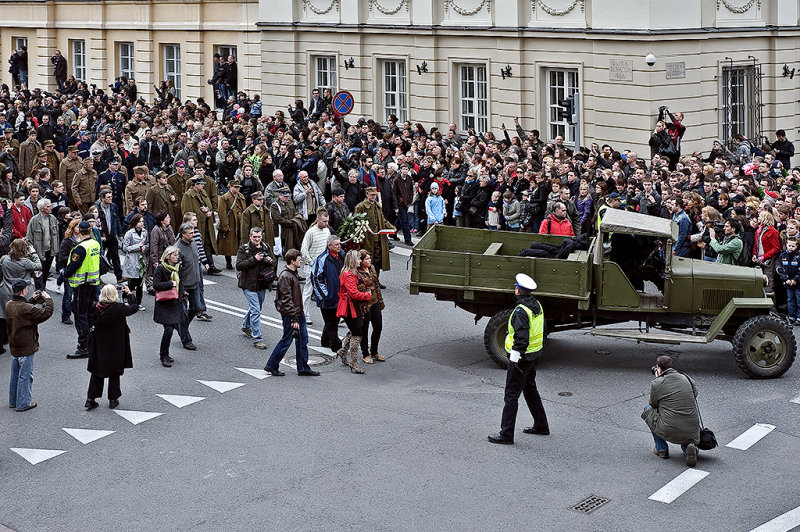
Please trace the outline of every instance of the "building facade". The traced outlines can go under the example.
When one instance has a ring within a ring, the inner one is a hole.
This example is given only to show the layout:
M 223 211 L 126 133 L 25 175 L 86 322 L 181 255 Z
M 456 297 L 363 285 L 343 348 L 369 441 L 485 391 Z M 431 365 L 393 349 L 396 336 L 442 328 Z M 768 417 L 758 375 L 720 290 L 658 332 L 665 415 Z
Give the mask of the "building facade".
M 798 0 L 481 0 L 261 0 L 258 26 L 262 29 L 262 94 L 266 107 L 282 108 L 295 97 L 307 100 L 315 86 L 350 90 L 356 101 L 354 113 L 384 121 L 390 114 L 427 126 L 454 123 L 462 130 L 492 131 L 499 136 L 502 123 L 513 129 L 513 117 L 519 117 L 524 129 L 537 128 L 548 141 L 561 134 L 569 145 L 575 143 L 576 129 L 558 117 L 559 101 L 575 92 L 580 92 L 580 145 L 596 142 L 632 147 L 644 153 L 661 104 L 684 113 L 687 131 L 682 152 L 710 149 L 713 138 L 729 139 L 738 132 L 754 139 L 783 127 L 796 142 L 800 76 L 790 77 L 798 63 Z M 652 66 L 645 59 L 650 52 L 656 57 Z
M 261 86 L 261 36 L 256 24 L 258 16 L 258 0 L 189 0 L 155 1 L 107 0 L 3 1 L 0 8 L 0 56 L 4 59 L 1 79 L 3 83 L 12 84 L 7 61 L 15 49 L 26 45 L 28 52 L 29 86 L 54 89 L 56 84 L 50 59 L 57 48 L 67 60 L 68 72 L 78 80 L 106 88 L 120 75 L 136 78 L 139 94 L 150 100 L 155 94 L 153 86 L 162 80 L 172 79 L 182 99 L 211 98 L 213 89 L 206 82 L 212 75 L 212 57 L 215 52 L 236 57 L 238 65 L 238 89 L 250 93 L 257 93 Z

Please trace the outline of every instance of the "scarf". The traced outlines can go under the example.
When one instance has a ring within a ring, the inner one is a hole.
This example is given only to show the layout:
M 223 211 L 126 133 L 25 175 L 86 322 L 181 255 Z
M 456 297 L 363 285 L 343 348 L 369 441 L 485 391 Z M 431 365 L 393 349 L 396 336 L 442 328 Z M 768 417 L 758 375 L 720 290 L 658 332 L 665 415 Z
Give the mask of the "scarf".
M 166 260 L 162 260 L 161 264 L 170 274 L 170 279 L 175 283 L 175 287 L 178 288 L 179 284 L 179 273 L 178 275 L 179 267 L 177 264 L 174 266 L 170 265 Z

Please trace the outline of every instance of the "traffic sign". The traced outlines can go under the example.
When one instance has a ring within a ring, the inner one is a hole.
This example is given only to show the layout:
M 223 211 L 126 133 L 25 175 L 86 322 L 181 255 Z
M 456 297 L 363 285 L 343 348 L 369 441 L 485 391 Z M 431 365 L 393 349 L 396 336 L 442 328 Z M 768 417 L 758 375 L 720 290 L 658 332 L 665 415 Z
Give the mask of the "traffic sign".
M 336 114 L 342 116 L 349 114 L 353 110 L 354 104 L 354 97 L 347 91 L 343 90 L 336 93 L 333 98 L 333 108 Z

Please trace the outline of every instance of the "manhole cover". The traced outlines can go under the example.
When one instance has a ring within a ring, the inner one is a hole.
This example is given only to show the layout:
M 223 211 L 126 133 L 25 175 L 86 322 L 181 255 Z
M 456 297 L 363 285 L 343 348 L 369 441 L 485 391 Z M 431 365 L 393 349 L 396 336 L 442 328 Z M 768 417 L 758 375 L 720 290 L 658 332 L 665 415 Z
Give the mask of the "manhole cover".
M 333 363 L 334 357 L 328 355 L 316 353 L 309 353 L 309 357 L 308 362 L 309 366 L 324 366 Z M 283 361 L 287 364 L 291 366 L 296 367 L 296 360 L 295 356 L 289 356 Z
M 597 349 L 596 354 L 601 355 L 609 355 L 610 353 L 609 351 L 599 350 L 598 351 Z
M 563 391 L 562 392 L 558 392 L 558 396 L 565 397 L 569 397 L 573 395 L 573 392 Z
M 572 507 L 572 509 L 580 512 L 585 514 L 589 514 L 602 506 L 607 503 L 610 499 L 593 495 L 592 495 L 587 498 L 579 502 L 579 503 Z

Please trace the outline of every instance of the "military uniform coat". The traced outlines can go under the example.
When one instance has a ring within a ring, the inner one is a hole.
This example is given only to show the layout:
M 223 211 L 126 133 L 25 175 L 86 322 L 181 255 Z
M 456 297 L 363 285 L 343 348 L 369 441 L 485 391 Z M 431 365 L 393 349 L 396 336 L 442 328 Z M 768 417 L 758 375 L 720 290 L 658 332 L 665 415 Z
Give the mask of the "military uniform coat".
M 156 184 L 149 189 L 145 197 L 148 203 L 148 209 L 155 214 L 165 210 L 170 216 L 170 224 L 176 233 L 180 224 L 181 224 L 182 216 L 180 209 L 179 196 L 168 183 L 163 189 Z M 170 200 L 170 196 L 175 196 L 175 201 Z
M 138 181 L 135 179 L 128 182 L 125 191 L 125 201 L 126 213 L 132 212 L 136 206 L 135 202 L 138 198 L 143 196 L 145 197 L 150 188 L 155 185 L 155 180 L 149 176 L 142 181 Z M 156 213 L 158 212 L 149 207 L 152 212 Z
M 240 237 L 239 244 L 242 245 L 249 241 L 249 232 L 252 227 L 261 227 L 263 231 L 263 240 L 273 248 L 275 235 L 269 209 L 262 204 L 261 208 L 256 207 L 255 204 L 252 204 L 244 210 L 241 220 Z
M 361 244 L 361 248 L 366 250 L 373 256 L 373 263 L 377 262 L 376 259 L 379 254 L 380 257 L 380 269 L 386 271 L 390 270 L 390 257 L 388 243 L 388 237 L 385 235 L 374 235 L 367 232 L 364 239 Z M 368 200 L 364 200 L 356 206 L 355 214 L 366 213 L 370 229 L 374 232 L 384 229 L 395 229 L 393 225 L 386 221 L 381 208 L 377 202 L 372 203 Z
M 68 157 L 64 158 L 59 166 L 58 177 L 64 184 L 70 206 L 74 205 L 72 188 L 72 185 L 75 174 L 83 169 L 83 165 L 81 159 L 79 158 L 73 160 Z
M 198 191 L 193 188 L 184 194 L 181 204 L 182 213 L 193 212 L 197 215 L 198 223 L 197 228 L 203 239 L 203 243 L 211 248 L 214 254 L 217 254 L 216 243 L 216 239 L 213 233 L 215 219 L 212 213 L 210 217 L 200 209 L 204 207 L 210 210 L 214 210 L 209 196 L 205 190 Z
M 20 144 L 19 165 L 21 175 L 26 176 L 24 177 L 30 176 L 32 168 L 38 162 L 37 153 L 43 149 L 39 141 L 33 140 L 33 142 L 26 140 Z
M 307 228 L 306 223 L 296 212 L 294 204 L 291 199 L 285 203 L 278 198 L 270 207 L 270 213 L 274 225 L 273 230 L 275 235 L 280 231 L 282 249 L 284 254 L 288 250 L 293 248 L 299 250 L 301 246 L 303 237 Z
M 192 177 L 187 172 L 182 176 L 176 173 L 174 173 L 168 177 L 168 185 L 171 186 L 175 193 L 179 204 L 182 200 L 184 194 L 193 187 L 191 183 Z
M 220 198 L 219 207 L 219 230 L 217 244 L 217 249 L 219 254 L 227 256 L 232 256 L 237 254 L 241 241 L 244 236 L 240 234 L 242 219 L 246 204 L 244 196 L 240 193 L 234 195 L 230 190 Z M 268 240 L 267 244 L 272 244 Z
M 95 189 L 98 176 L 97 172 L 93 170 L 86 170 L 85 167 L 75 174 L 71 187 L 73 201 L 80 205 L 80 209 L 81 213 L 85 214 L 90 206 L 94 203 L 95 197 Z

